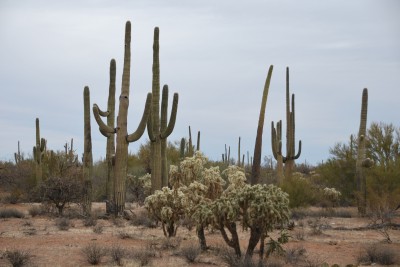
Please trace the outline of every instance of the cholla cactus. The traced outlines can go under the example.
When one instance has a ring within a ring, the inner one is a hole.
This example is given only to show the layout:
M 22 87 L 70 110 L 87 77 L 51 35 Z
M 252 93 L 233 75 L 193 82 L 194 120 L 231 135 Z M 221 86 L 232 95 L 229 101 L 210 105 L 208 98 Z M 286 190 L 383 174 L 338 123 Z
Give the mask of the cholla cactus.
M 236 166 L 231 166 L 222 173 L 227 176 L 230 183 L 227 189 L 223 192 L 221 196 L 213 201 L 209 199 L 198 204 L 193 215 L 197 223 L 202 223 L 204 226 L 210 224 L 220 231 L 226 243 L 234 249 L 237 256 L 241 256 L 241 251 L 236 226 L 236 222 L 240 220 L 242 225 L 246 229 L 250 229 L 250 237 L 246 254 L 248 256 L 252 255 L 255 247 L 261 239 L 262 245 L 268 232 L 272 231 L 275 225 L 284 223 L 289 220 L 289 203 L 288 194 L 284 193 L 280 188 L 272 185 L 252 185 L 246 184 L 245 172 Z M 227 231 L 231 234 L 229 238 Z
M 339 201 L 341 194 L 341 193 L 334 188 L 329 188 L 327 187 L 323 189 L 323 193 L 324 197 L 325 197 L 331 202 L 333 206 Z
M 246 183 L 246 177 L 244 172 L 243 169 L 237 166 L 233 165 L 232 165 L 225 169 L 222 173 L 222 175 L 226 177 L 229 182 L 229 185 L 226 191 L 227 192 L 229 192 L 237 188 L 239 188 L 243 187 Z
M 186 204 L 185 202 L 186 198 L 182 190 L 180 189 L 176 189 L 172 190 L 167 187 L 164 187 L 160 190 L 156 190 L 154 194 L 147 197 L 145 201 L 145 206 L 149 213 L 149 214 L 162 223 L 163 232 L 165 236 L 170 237 L 175 236 L 178 227 L 176 223 L 179 219 L 183 218 Z

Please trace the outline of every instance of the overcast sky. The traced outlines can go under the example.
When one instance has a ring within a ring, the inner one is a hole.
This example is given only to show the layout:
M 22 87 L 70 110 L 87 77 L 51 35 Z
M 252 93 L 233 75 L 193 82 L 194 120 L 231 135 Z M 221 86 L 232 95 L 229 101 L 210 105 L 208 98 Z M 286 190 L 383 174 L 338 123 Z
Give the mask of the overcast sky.
M 141 117 L 147 92 L 151 91 L 152 43 L 154 26 L 160 27 L 161 84 L 169 84 L 171 101 L 173 92 L 179 92 L 179 104 L 176 126 L 168 140 L 175 141 L 188 136 L 188 126 L 192 126 L 192 135 L 201 130 L 201 148 L 210 159 L 219 160 L 226 144 L 231 147 L 232 155 L 236 160 L 238 136 L 242 137 L 242 152 L 253 152 L 263 88 L 269 65 L 275 65 L 267 103 L 263 141 L 263 156 L 271 156 L 270 122 L 285 119 L 285 67 L 290 66 L 291 90 L 296 96 L 296 139 L 303 141 L 303 150 L 299 162 L 318 163 L 329 158 L 329 149 L 337 142 L 346 142 L 350 134 L 358 132 L 362 90 L 366 87 L 369 91 L 368 122 L 381 121 L 399 126 L 400 82 L 400 0 L 378 0 L 278 1 L 262 0 L 234 1 L 230 0 L 162 1 L 143 0 L 127 1 L 99 1 L 89 0 L 57 2 L 48 0 L 22 1 L 0 0 L 0 160 L 12 160 L 19 140 L 26 156 L 30 155 L 35 142 L 35 118 L 40 118 L 41 135 L 48 140 L 48 149 L 62 150 L 64 144 L 72 138 L 77 152 L 81 155 L 83 148 L 83 87 L 90 86 L 91 104 L 97 103 L 102 109 L 106 109 L 109 81 L 109 61 L 115 57 L 117 64 L 117 100 L 120 93 L 123 60 L 124 28 L 126 20 L 132 21 L 132 54 L 130 104 L 128 118 L 128 128 L 130 132 L 135 130 Z M 97 124 L 92 116 L 92 138 L 94 158 L 99 159 L 105 155 L 106 140 L 98 131 Z M 147 133 L 137 142 L 130 144 L 129 149 L 134 153 L 147 138 Z

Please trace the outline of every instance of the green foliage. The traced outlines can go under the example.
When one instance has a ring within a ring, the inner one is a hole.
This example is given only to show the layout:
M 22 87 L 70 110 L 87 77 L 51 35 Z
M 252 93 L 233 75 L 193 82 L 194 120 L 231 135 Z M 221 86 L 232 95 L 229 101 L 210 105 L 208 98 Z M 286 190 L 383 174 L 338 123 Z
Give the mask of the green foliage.
M 400 181 L 396 178 L 400 176 L 400 162 L 399 157 L 400 153 L 399 149 L 400 145 L 400 128 L 393 126 L 393 124 L 379 123 L 373 122 L 370 126 L 367 132 L 366 153 L 366 157 L 371 158 L 375 164 L 370 168 L 363 171 L 366 177 L 367 191 L 367 202 L 371 210 L 378 205 L 383 201 L 387 203 L 391 208 L 395 208 L 400 202 L 399 194 Z M 333 187 L 342 193 L 339 204 L 343 205 L 354 204 L 357 196 L 356 173 L 356 162 L 358 145 L 355 139 L 351 136 L 348 143 L 337 143 L 330 151 L 332 157 L 325 163 L 317 167 L 317 174 L 314 179 L 319 187 Z M 385 198 L 390 200 L 386 202 Z
M 289 178 L 284 180 L 282 184 L 282 190 L 288 193 L 290 201 L 290 208 L 303 207 L 311 205 L 316 204 L 318 199 L 318 188 L 316 188 L 310 180 L 299 173 L 295 173 Z

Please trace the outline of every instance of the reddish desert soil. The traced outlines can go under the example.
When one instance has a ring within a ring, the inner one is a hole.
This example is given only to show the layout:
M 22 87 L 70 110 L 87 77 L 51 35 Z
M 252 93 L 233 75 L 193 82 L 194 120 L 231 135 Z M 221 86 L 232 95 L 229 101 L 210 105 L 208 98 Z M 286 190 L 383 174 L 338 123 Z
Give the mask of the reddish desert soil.
M 112 220 L 97 219 L 97 225 L 103 225 L 103 231 L 100 235 L 93 232 L 93 227 L 84 227 L 82 219 L 71 219 L 72 227 L 66 231 L 59 230 L 55 224 L 56 218 L 44 216 L 31 217 L 28 212 L 29 208 L 36 204 L 20 204 L 12 205 L 0 204 L 0 209 L 9 208 L 15 208 L 25 213 L 26 217 L 22 219 L 15 218 L 5 219 L 0 219 L 0 255 L 7 250 L 17 249 L 27 251 L 33 255 L 30 266 L 89 266 L 82 252 L 83 248 L 92 242 L 109 249 L 117 244 L 132 253 L 142 249 L 148 250 L 151 245 L 157 250 L 148 266 L 191 266 L 195 267 L 206 266 L 228 266 L 217 253 L 217 247 L 226 246 L 218 231 L 206 231 L 206 237 L 210 250 L 201 254 L 194 263 L 187 263 L 183 257 L 178 255 L 179 249 L 189 244 L 197 244 L 197 238 L 194 230 L 190 231 L 183 227 L 178 228 L 177 238 L 181 240 L 180 248 L 161 250 L 160 245 L 166 240 L 160 227 L 152 229 L 141 226 L 132 226 L 129 221 L 123 220 L 122 225 L 116 226 Z M 335 230 L 331 228 L 347 228 L 364 227 L 370 223 L 369 219 L 357 217 L 355 209 L 347 209 L 353 214 L 352 218 L 319 218 L 319 224 L 325 226 L 321 234 L 313 234 L 309 222 L 315 221 L 316 218 L 305 218 L 295 221 L 296 227 L 289 233 L 291 237 L 289 243 L 284 245 L 284 249 L 305 248 L 308 266 L 317 266 L 312 264 L 325 262 L 342 266 L 349 264 L 357 265 L 357 259 L 367 246 L 374 244 L 381 246 L 388 246 L 400 255 L 400 231 L 391 229 L 389 232 L 392 243 L 387 245 L 382 242 L 384 236 L 376 230 Z M 131 257 L 125 257 L 122 266 L 140 266 L 138 261 Z M 240 238 L 243 252 L 247 245 L 248 233 L 240 230 Z M 112 261 L 110 256 L 104 256 L 101 261 L 100 266 L 118 266 Z M 92 208 L 100 212 L 105 210 L 105 203 L 95 203 Z M 6 260 L 1 256 L 0 266 L 10 266 Z M 129 238 L 121 239 L 121 233 L 126 234 Z M 396 217 L 393 222 L 400 223 L 400 218 Z M 271 236 L 276 237 L 278 232 L 273 232 Z

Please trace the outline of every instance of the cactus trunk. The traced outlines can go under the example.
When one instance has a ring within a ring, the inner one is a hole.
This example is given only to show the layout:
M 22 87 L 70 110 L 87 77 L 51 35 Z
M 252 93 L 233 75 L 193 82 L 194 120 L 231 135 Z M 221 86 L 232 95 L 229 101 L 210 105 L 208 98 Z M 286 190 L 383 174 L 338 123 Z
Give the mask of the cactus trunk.
M 263 93 L 260 111 L 258 125 L 256 138 L 254 152 L 252 171 L 251 178 L 251 184 L 258 184 L 260 181 L 261 156 L 262 144 L 262 138 L 264 122 L 265 112 L 267 100 L 270 85 L 271 75 L 272 77 L 273 66 L 271 65 L 269 69 L 264 88 Z
M 366 178 L 363 169 L 363 163 L 366 158 L 366 126 L 367 122 L 368 100 L 368 91 L 365 87 L 362 94 L 362 101 L 360 121 L 360 125 L 358 135 L 358 149 L 356 165 L 356 178 L 357 190 L 359 193 L 358 206 L 358 210 L 361 215 L 365 215 L 366 211 Z
M 84 89 L 84 143 L 83 166 L 83 189 L 84 193 L 83 198 L 83 213 L 86 215 L 90 215 L 91 211 L 92 193 L 92 188 L 93 166 L 92 147 L 91 134 L 90 111 L 90 94 L 89 87 L 86 86 Z
M 33 151 L 34 159 L 35 163 L 36 185 L 38 185 L 42 182 L 43 178 L 42 160 L 43 154 L 44 156 L 45 150 L 46 142 L 44 138 L 40 138 L 40 131 L 39 118 L 36 118 L 35 125 L 36 123 L 36 146 L 33 147 Z

